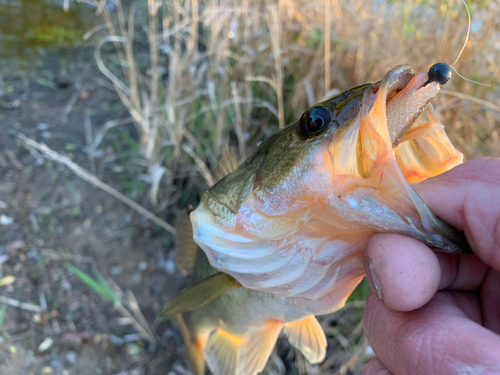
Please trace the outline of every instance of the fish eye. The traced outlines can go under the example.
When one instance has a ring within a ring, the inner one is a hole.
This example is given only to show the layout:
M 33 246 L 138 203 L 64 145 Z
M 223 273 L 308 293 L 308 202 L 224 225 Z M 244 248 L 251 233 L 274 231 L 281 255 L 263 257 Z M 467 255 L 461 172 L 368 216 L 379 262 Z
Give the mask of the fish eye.
M 300 135 L 306 138 L 309 138 L 318 134 L 324 130 L 327 126 L 329 122 L 329 116 L 330 112 L 328 108 L 324 107 L 316 107 L 304 112 L 300 120 L 299 129 Z

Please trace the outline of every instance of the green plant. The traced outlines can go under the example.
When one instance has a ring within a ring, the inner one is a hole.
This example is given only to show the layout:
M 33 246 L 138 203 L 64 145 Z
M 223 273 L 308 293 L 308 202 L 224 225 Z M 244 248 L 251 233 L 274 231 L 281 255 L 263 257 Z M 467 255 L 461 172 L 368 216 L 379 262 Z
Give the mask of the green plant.
M 114 289 L 111 287 L 109 283 L 94 266 L 93 272 L 95 276 L 93 277 L 76 267 L 70 263 L 65 263 L 66 269 L 73 274 L 93 291 L 106 301 L 112 303 L 113 307 L 124 316 L 143 338 L 154 344 L 155 342 L 155 338 L 142 314 L 135 298 L 130 291 L 125 295 L 116 285 Z

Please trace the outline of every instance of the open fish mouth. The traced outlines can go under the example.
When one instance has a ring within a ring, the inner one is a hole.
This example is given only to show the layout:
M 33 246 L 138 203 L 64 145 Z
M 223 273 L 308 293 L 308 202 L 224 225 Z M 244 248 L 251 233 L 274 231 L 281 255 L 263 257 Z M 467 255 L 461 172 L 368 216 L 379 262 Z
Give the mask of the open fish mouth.
M 363 262 L 364 247 L 372 234 L 383 232 L 403 234 L 419 240 L 440 251 L 466 254 L 470 249 L 462 233 L 433 215 L 410 185 L 441 173 L 461 163 L 462 155 L 450 142 L 430 103 L 439 91 L 439 82 L 429 82 L 428 74 L 418 73 L 406 66 L 398 66 L 389 71 L 382 81 L 353 88 L 307 110 L 301 118 L 267 140 L 237 169 L 208 190 L 198 208 L 191 215 L 195 240 L 206 253 L 212 266 L 234 277 L 245 287 L 295 299 L 298 307 L 313 314 L 325 313 L 339 309 L 364 275 Z

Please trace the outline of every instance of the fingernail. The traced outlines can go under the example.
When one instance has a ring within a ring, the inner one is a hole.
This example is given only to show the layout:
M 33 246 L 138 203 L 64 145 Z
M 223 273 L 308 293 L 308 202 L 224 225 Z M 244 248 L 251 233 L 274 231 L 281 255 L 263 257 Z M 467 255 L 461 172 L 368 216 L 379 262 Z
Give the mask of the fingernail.
M 365 260 L 367 275 L 367 280 L 372 292 L 376 293 L 379 299 L 383 301 L 383 296 L 381 284 L 376 274 L 374 262 L 369 257 L 365 256 Z

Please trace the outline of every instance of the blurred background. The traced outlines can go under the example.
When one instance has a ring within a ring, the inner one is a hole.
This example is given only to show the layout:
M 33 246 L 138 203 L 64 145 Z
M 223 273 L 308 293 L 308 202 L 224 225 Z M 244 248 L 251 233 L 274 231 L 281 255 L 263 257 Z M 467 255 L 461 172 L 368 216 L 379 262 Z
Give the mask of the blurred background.
M 408 64 L 425 73 L 434 62 L 453 63 L 464 43 L 468 26 L 466 10 L 460 0 L 270 0 L 154 0 L 120 1 L 0 0 L 0 374 L 150 374 L 187 375 L 183 344 L 176 326 L 168 321 L 153 333 L 149 328 L 164 303 L 189 283 L 175 268 L 175 219 L 179 209 L 195 207 L 204 191 L 213 183 L 215 168 L 224 148 L 230 145 L 242 162 L 260 141 L 299 116 L 308 107 L 352 86 L 377 81 L 394 65 Z M 473 18 L 470 39 L 456 67 L 464 77 L 492 85 L 487 87 L 465 81 L 455 74 L 433 103 L 453 143 L 468 159 L 483 156 L 500 157 L 500 2 L 496 0 L 467 1 Z M 312 366 L 281 338 L 265 371 L 269 374 L 360 374 L 363 365 L 373 354 L 362 331 L 362 311 L 368 288 L 363 282 L 341 312 L 319 318 L 328 338 L 327 360 L 319 366 Z

